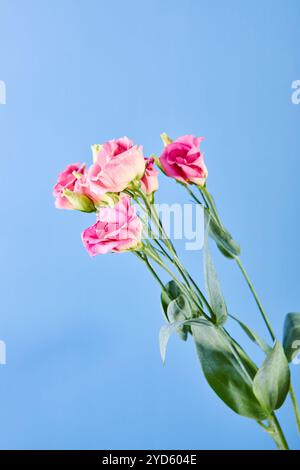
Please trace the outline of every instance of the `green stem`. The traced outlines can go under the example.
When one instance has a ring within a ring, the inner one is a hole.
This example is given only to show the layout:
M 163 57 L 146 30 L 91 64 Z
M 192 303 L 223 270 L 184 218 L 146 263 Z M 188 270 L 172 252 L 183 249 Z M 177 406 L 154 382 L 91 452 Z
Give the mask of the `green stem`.
M 270 418 L 269 419 L 271 425 L 271 429 L 268 431 L 271 436 L 276 444 L 278 449 L 281 450 L 289 450 L 289 447 L 283 432 L 280 424 L 274 412 L 273 412 Z
M 297 400 L 292 384 L 290 386 L 290 395 L 292 402 L 295 415 L 298 429 L 298 430 L 300 434 L 300 413 L 299 406 Z
M 195 293 L 190 284 L 188 279 L 188 275 L 187 275 L 185 270 L 181 269 L 180 265 L 176 264 L 175 259 L 174 259 L 167 257 L 177 269 L 177 270 L 182 277 L 183 280 L 186 285 L 185 288 L 186 288 L 188 293 L 191 294 L 191 295 L 196 306 L 201 308 L 201 312 L 202 310 L 202 303 L 201 301 Z M 155 251 L 155 255 L 157 255 L 157 248 L 156 251 L 154 248 L 150 243 L 147 247 L 154 250 L 155 250 Z M 167 267 L 159 257 L 161 263 L 163 263 L 164 267 L 165 270 Z M 181 282 L 181 286 L 184 285 Z M 171 272 L 169 269 L 168 267 L 169 272 Z M 189 299 L 190 295 L 188 295 Z
M 164 284 L 152 266 L 148 259 L 146 255 L 144 255 L 139 252 L 137 252 L 133 251 L 134 254 L 145 263 L 151 273 L 157 282 L 160 284 L 161 288 L 164 288 Z
M 252 293 L 256 303 L 273 341 L 275 341 L 276 337 L 273 329 L 263 308 L 259 298 L 253 285 L 250 280 L 248 275 L 239 258 L 236 258 L 236 261 L 249 287 Z M 293 408 L 298 429 L 300 434 L 300 412 L 299 407 L 295 393 L 291 383 L 289 392 L 292 402 Z
M 200 187 L 200 191 L 205 200 L 206 200 L 209 207 L 212 211 L 216 219 L 220 226 L 220 227 L 224 229 L 224 227 L 218 214 L 213 198 L 205 186 L 201 188 Z
M 158 244 L 165 255 L 169 260 L 177 269 L 193 296 L 193 297 L 197 299 L 197 303 L 199 302 L 202 310 L 202 301 L 204 302 L 212 316 L 213 314 L 212 310 L 204 295 L 198 287 L 197 285 L 180 261 L 178 257 L 175 249 L 172 243 L 168 237 L 165 231 L 161 221 L 157 212 L 154 206 L 150 204 L 146 196 L 141 191 L 137 191 L 143 201 L 150 217 L 153 221 L 162 237 L 162 240 L 172 255 L 171 257 L 166 250 L 161 245 L 158 240 L 153 240 Z M 193 286 L 197 291 L 199 297 L 194 293 Z M 189 284 L 192 283 L 193 287 Z
M 261 421 L 258 420 L 257 422 L 265 431 L 269 433 L 271 429 L 271 427 L 267 425 L 266 425 Z
M 250 280 L 248 275 L 245 269 L 242 264 L 241 260 L 238 258 L 236 258 L 236 261 L 252 293 L 256 303 L 268 330 L 273 341 L 275 341 L 276 337 L 273 329 L 267 317 L 254 287 Z
M 178 257 L 175 249 L 172 243 L 170 241 L 169 249 L 172 254 L 173 258 L 168 257 L 171 261 L 177 268 L 189 287 L 191 288 L 190 282 L 196 290 L 201 300 L 201 306 L 203 301 L 204 305 L 205 304 L 208 310 L 212 317 L 214 317 L 214 314 L 209 304 L 204 295 L 192 277 L 185 268 Z M 155 219 L 163 231 L 163 226 L 158 214 L 157 213 L 155 207 L 151 207 L 151 213 L 155 215 Z M 187 185 L 186 188 L 190 191 Z M 199 201 L 200 205 L 202 203 Z
M 180 268 L 185 271 L 186 275 L 196 290 L 201 300 L 205 305 L 207 308 L 209 312 L 213 319 L 215 317 L 214 313 L 209 303 L 204 295 L 192 277 L 185 269 L 178 257 L 175 254 L 175 259 Z
M 279 450 L 288 450 L 289 448 L 287 442 L 280 424 L 274 412 L 268 417 L 269 425 L 267 428 L 262 422 L 258 421 L 256 422 L 261 426 L 267 431 L 274 441 Z M 249 378 L 252 383 L 252 378 L 244 366 L 243 362 L 240 357 L 240 352 L 236 348 L 235 341 L 225 329 L 223 329 L 224 334 L 226 335 L 232 347 L 232 350 L 235 356 L 241 367 Z
M 241 260 L 237 256 L 235 259 L 250 289 L 264 321 L 268 330 L 273 341 L 275 341 L 276 337 L 273 329 L 269 321 L 261 303 L 259 298 L 253 285 L 245 269 L 242 264 Z M 225 228 L 224 227 L 218 214 L 218 212 L 212 196 L 206 188 L 204 187 L 199 190 L 204 194 L 208 201 L 210 209 L 212 210 L 213 214 L 221 227 L 221 228 Z
M 147 209 L 149 214 L 156 226 L 163 241 L 168 248 L 175 252 L 176 252 L 174 247 L 166 232 L 165 231 L 161 221 L 156 211 L 154 206 L 150 203 L 145 195 L 142 191 L 138 190 L 137 191 L 137 192 L 143 201 Z
M 183 185 L 186 189 L 187 191 L 194 200 L 196 202 L 200 205 L 204 205 L 202 203 L 197 197 L 187 184 L 183 184 Z M 203 198 L 203 195 L 202 196 Z
M 188 298 L 190 298 L 190 294 L 194 292 L 181 282 L 162 260 L 155 251 L 153 247 L 147 246 L 145 246 L 144 251 L 146 255 L 154 261 L 169 274 L 176 283 L 180 289 L 184 291 Z M 202 307 L 199 303 L 197 297 L 192 296 L 191 300 L 192 300 L 196 307 L 196 308 L 200 310 L 203 315 L 204 313 Z M 152 247 L 153 251 L 150 251 Z

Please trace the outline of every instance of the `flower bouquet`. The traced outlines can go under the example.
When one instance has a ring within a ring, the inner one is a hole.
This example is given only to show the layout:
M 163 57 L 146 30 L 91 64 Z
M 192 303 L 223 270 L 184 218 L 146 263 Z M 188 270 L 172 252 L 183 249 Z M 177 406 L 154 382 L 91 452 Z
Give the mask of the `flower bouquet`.
M 296 360 L 300 349 L 300 313 L 289 313 L 285 319 L 282 343 L 276 336 L 269 319 L 240 259 L 240 248 L 225 227 L 217 210 L 215 202 L 207 187 L 208 172 L 199 146 L 203 139 L 188 135 L 172 140 L 167 134 L 161 134 L 164 147 L 159 158 L 154 155 L 144 158 L 142 147 L 135 145 L 127 137 L 92 146 L 93 163 L 88 169 L 85 164 L 77 163 L 69 165 L 59 176 L 53 191 L 57 208 L 96 213 L 96 223 L 82 232 L 83 245 L 91 256 L 109 253 L 131 252 L 144 264 L 161 287 L 161 305 L 166 324 L 161 328 L 159 336 L 161 356 L 164 362 L 169 336 L 175 332 L 184 342 L 191 336 L 205 377 L 208 383 L 221 400 L 237 414 L 254 420 L 273 439 L 278 449 L 288 449 L 288 444 L 275 412 L 290 394 L 297 425 L 300 433 L 300 412 L 291 381 L 289 363 Z M 203 214 L 203 249 L 205 288 L 197 284 L 182 262 L 178 253 L 155 204 L 155 193 L 158 189 L 158 178 L 159 170 L 183 187 Z M 269 336 L 268 342 L 259 336 L 247 325 L 228 311 L 209 248 L 210 238 L 215 242 L 221 254 L 237 264 L 252 294 Z M 229 317 L 234 320 L 264 354 L 266 359 L 258 366 L 231 334 L 226 323 Z M 165 285 L 161 279 L 161 271 L 165 271 L 171 280 Z

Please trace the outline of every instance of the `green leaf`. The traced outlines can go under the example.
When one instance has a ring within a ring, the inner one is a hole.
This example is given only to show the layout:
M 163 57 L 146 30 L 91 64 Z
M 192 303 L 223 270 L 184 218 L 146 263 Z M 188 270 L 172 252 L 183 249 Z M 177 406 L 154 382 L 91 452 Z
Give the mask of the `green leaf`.
M 288 363 L 282 345 L 278 342 L 276 342 L 274 347 L 267 356 L 263 364 L 254 378 L 253 383 L 253 391 L 258 400 L 266 411 L 270 413 L 282 406 L 288 393 L 290 385 L 290 373 Z
M 162 291 L 161 296 L 161 304 L 165 315 L 167 320 L 169 321 L 169 319 L 167 315 L 167 311 L 169 303 L 173 300 L 180 296 L 183 293 L 177 283 L 173 280 L 171 280 L 171 281 L 167 283 Z
M 253 392 L 252 385 L 252 379 L 248 371 L 238 353 L 231 345 L 223 330 L 204 320 L 200 321 L 198 326 L 192 326 L 192 331 L 196 346 L 197 353 L 205 376 L 209 384 L 215 392 L 232 410 L 241 415 L 258 420 L 262 420 L 266 418 L 266 414 L 259 403 Z
M 228 315 L 227 308 L 217 274 L 213 262 L 210 252 L 209 247 L 208 235 L 205 236 L 204 251 L 204 273 L 206 289 L 209 298 L 209 302 L 215 316 L 216 322 L 217 324 L 221 324 L 225 322 Z
M 219 249 L 223 255 L 229 258 L 234 259 L 240 255 L 240 246 L 235 242 L 230 234 L 226 229 L 222 228 L 212 216 L 205 210 L 206 217 L 210 217 L 209 228 L 209 234 L 215 241 Z
M 163 363 L 165 363 L 166 352 L 168 343 L 171 335 L 180 328 L 185 326 L 196 325 L 201 324 L 202 320 L 194 319 L 190 319 L 192 320 L 187 320 L 179 321 L 167 324 L 162 326 L 159 333 L 159 340 L 160 352 Z
M 173 322 L 183 321 L 192 318 L 192 311 L 188 299 L 182 294 L 176 298 L 169 303 L 167 310 L 167 315 L 170 322 L 175 323 Z M 189 327 L 185 326 L 179 326 L 176 330 L 180 337 L 185 341 L 188 336 Z
M 162 326 L 159 333 L 159 340 L 160 352 L 163 364 L 165 364 L 166 353 L 167 347 L 170 337 L 179 327 L 183 325 L 183 321 L 179 322 L 176 322 L 165 325 Z
M 286 317 L 284 325 L 283 345 L 285 353 L 289 362 L 292 362 L 295 357 L 300 351 L 300 313 L 289 313 Z
M 187 298 L 183 293 L 179 285 L 172 279 L 171 281 L 167 283 L 162 291 L 161 296 L 161 303 L 164 315 L 167 321 L 172 323 L 176 321 L 184 320 L 192 317 L 192 313 L 191 308 L 189 302 Z M 189 327 L 185 326 L 179 326 L 176 330 L 178 334 L 184 341 L 187 339 L 188 333 L 190 331 Z
M 180 295 L 169 303 L 167 311 L 168 316 L 171 322 L 189 319 L 192 317 L 192 313 L 189 301 L 188 300 L 182 293 L 181 295 Z
M 257 344 L 257 346 L 267 354 L 273 349 L 261 338 L 251 329 L 244 323 L 236 317 L 230 314 L 229 313 L 229 317 L 236 321 L 240 326 L 249 338 L 252 341 Z
M 237 341 L 232 338 L 233 346 L 237 352 L 242 363 L 248 374 L 250 375 L 251 379 L 253 379 L 257 372 L 258 368 L 256 365 L 247 354 Z

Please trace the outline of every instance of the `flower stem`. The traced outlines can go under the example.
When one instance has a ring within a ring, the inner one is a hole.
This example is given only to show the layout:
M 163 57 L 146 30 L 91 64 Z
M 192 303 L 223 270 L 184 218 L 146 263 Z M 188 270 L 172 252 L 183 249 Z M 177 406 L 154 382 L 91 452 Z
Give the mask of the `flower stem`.
M 200 289 L 197 284 L 192 277 L 185 269 L 181 262 L 177 256 L 178 255 L 174 255 L 174 260 L 175 258 L 176 262 L 182 271 L 183 270 L 191 283 L 196 290 L 202 302 L 204 303 L 213 319 L 215 315 L 210 305 L 205 296 Z
M 289 450 L 289 447 L 280 424 L 274 412 L 273 412 L 269 419 L 271 426 L 270 430 L 268 432 L 271 436 L 276 444 L 277 448 L 280 450 Z
M 158 275 L 149 261 L 146 255 L 144 255 L 139 252 L 133 251 L 134 254 L 145 263 L 151 273 L 156 280 L 160 285 L 163 289 L 164 287 L 164 285 L 162 281 Z
M 154 261 L 169 274 L 176 283 L 180 289 L 184 291 L 188 298 L 190 298 L 190 295 L 195 293 L 190 289 L 177 278 L 176 276 L 163 261 L 159 256 L 152 246 L 145 246 L 144 249 L 145 254 Z M 199 309 L 203 315 L 203 313 L 202 307 L 199 303 L 199 302 L 198 298 L 193 295 L 191 297 L 191 298 L 197 309 Z M 151 249 L 152 247 L 153 251 Z
M 271 325 L 263 308 L 259 298 L 253 285 L 249 278 L 249 277 L 245 269 L 242 264 L 241 260 L 238 258 L 236 258 L 237 265 L 238 265 L 250 289 L 264 321 L 268 330 L 273 341 L 275 341 L 276 337 L 273 329 Z
M 273 329 L 269 321 L 261 303 L 259 298 L 253 285 L 240 259 L 241 258 L 236 257 L 235 259 L 250 289 L 263 319 L 273 341 L 275 341 L 276 337 Z M 224 228 L 220 218 L 213 198 L 207 189 L 204 187 L 200 189 L 200 190 L 207 200 L 208 204 L 221 228 Z
M 200 188 L 200 191 L 203 197 L 207 204 L 210 208 L 212 210 L 213 214 L 215 217 L 220 226 L 220 227 L 224 229 L 224 227 L 218 214 L 215 203 L 213 198 L 205 186 Z
M 151 219 L 152 219 L 156 226 L 162 239 L 168 248 L 171 249 L 176 252 L 174 247 L 166 232 L 165 231 L 161 221 L 155 209 L 154 205 L 149 202 L 147 198 L 142 191 L 138 190 L 137 192 L 143 201 L 147 209 Z
M 292 402 L 295 415 L 296 419 L 296 421 L 299 433 L 300 433 L 300 412 L 299 407 L 295 393 L 295 392 L 291 383 L 290 388 L 290 395 Z
M 178 257 L 174 246 L 165 231 L 163 225 L 157 212 L 154 205 L 150 203 L 147 198 L 142 191 L 137 191 L 144 203 L 150 217 L 156 226 L 163 241 L 166 247 L 172 255 L 170 255 L 167 251 L 157 240 L 153 240 L 160 246 L 160 248 L 168 259 L 176 268 L 182 277 L 187 287 L 190 291 L 192 295 L 200 306 L 202 312 L 202 300 L 208 309 L 209 313 L 213 316 L 212 310 L 209 304 L 204 295 L 199 288 L 196 283 L 188 272 L 182 264 Z M 195 293 L 194 288 L 196 289 L 197 293 Z
M 193 290 L 190 285 L 190 282 L 196 290 L 201 300 L 201 306 L 203 301 L 204 305 L 205 304 L 210 314 L 214 317 L 214 314 L 206 298 L 192 277 L 185 268 L 178 257 L 175 248 L 171 242 L 168 247 L 173 257 L 168 257 L 171 261 L 177 268 L 182 276 L 189 287 Z M 155 219 L 161 228 L 164 234 L 163 226 L 158 214 L 157 213 L 155 207 L 151 207 L 152 212 L 155 216 Z

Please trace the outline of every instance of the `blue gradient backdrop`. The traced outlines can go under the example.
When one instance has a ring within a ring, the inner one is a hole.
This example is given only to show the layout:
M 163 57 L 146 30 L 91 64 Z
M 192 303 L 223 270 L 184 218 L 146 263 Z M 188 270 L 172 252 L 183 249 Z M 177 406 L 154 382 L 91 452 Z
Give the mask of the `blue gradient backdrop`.
M 157 1 L 50 0 L 0 0 L 0 78 L 7 84 L 7 105 L 0 106 L 1 204 L 0 254 L 1 286 L 0 338 L 7 343 L 7 366 L 0 366 L 0 448 L 5 449 L 145 448 L 156 449 L 271 449 L 274 445 L 255 423 L 234 414 L 214 395 L 203 379 L 191 342 L 185 344 L 174 336 L 170 343 L 166 367 L 162 367 L 158 347 L 158 331 L 163 322 L 159 304 L 159 290 L 141 264 L 130 254 L 106 256 L 90 259 L 82 247 L 80 232 L 93 222 L 93 216 L 54 210 L 51 192 L 57 173 L 69 162 L 90 160 L 90 144 L 126 134 L 143 145 L 146 153 L 161 151 L 159 133 L 165 131 L 174 136 L 190 133 L 207 137 L 203 147 L 210 173 L 209 186 L 216 198 L 223 218 L 243 248 L 243 260 L 256 284 L 279 336 L 286 312 L 300 310 L 299 273 L 299 193 L 300 107 L 291 103 L 291 81 L 300 79 L 299 32 L 300 6 L 299 0 Z M 254 304 L 234 264 L 216 254 L 216 261 L 231 312 L 239 315 L 264 335 L 264 329 Z M 289 400 L 279 413 L 292 447 L 300 448 Z M 167 179 L 161 178 L 160 201 L 185 202 L 187 196 Z M 184 259 L 200 282 L 202 278 L 202 253 L 183 253 Z M 300 366 L 293 366 L 295 385 L 300 396 Z M 248 349 L 261 361 L 251 344 Z M 231 325 L 232 332 L 240 335 L 235 326 Z

